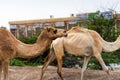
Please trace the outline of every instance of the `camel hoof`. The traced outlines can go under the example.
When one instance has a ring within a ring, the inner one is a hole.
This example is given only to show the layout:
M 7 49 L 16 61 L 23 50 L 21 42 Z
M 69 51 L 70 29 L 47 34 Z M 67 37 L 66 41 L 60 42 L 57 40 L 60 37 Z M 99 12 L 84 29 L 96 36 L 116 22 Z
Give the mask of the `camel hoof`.
M 109 75 L 110 75 L 110 71 L 108 70 L 104 71 Z

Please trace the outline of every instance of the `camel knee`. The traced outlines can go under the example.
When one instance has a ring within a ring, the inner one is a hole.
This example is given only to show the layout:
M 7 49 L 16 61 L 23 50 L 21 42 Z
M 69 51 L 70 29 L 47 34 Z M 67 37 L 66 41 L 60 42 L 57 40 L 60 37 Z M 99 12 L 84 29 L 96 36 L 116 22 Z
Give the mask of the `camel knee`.
M 98 58 L 102 55 L 99 54 L 94 54 L 95 58 Z
M 81 69 L 81 73 L 85 73 L 83 72 L 87 69 Z

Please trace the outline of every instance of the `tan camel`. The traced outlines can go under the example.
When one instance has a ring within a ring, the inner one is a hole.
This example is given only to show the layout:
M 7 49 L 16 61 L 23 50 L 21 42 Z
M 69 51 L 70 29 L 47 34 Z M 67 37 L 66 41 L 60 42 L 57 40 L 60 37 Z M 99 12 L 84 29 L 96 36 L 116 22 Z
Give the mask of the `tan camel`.
M 3 69 L 4 79 L 4 80 L 8 80 L 8 67 L 10 59 L 14 58 L 15 57 L 28 58 L 32 58 L 37 56 L 41 54 L 50 47 L 50 46 L 52 42 L 52 40 L 53 40 L 59 37 L 66 36 L 66 33 L 62 30 L 56 30 L 58 29 L 47 27 L 49 28 L 45 28 L 38 38 L 36 42 L 37 43 L 31 44 L 27 44 L 23 43 L 15 38 L 10 32 L 4 29 L 1 29 L 0 27 L 0 80 L 1 80 L 1 76 L 2 72 Z
M 115 42 L 108 42 L 102 39 L 102 37 L 95 31 L 82 28 L 76 27 L 75 27 L 73 28 L 67 32 L 68 34 L 68 36 L 64 38 L 65 37 L 59 38 L 58 38 L 52 42 L 49 55 L 47 57 L 45 60 L 45 62 L 42 68 L 41 75 L 41 76 L 40 80 L 42 80 L 43 75 L 50 62 L 51 62 L 56 58 L 58 63 L 58 67 L 57 72 L 61 79 L 62 80 L 64 80 L 61 73 L 62 67 L 62 58 L 65 56 L 64 51 L 68 52 L 70 54 L 77 56 L 85 56 L 84 59 L 84 61 L 81 73 L 81 80 L 83 80 L 83 74 L 87 67 L 88 62 L 93 54 L 94 57 L 95 55 L 95 57 L 99 62 L 104 70 L 109 74 L 109 71 L 103 60 L 101 56 L 101 52 L 103 51 L 107 52 L 111 52 L 116 50 L 120 48 L 120 35 Z

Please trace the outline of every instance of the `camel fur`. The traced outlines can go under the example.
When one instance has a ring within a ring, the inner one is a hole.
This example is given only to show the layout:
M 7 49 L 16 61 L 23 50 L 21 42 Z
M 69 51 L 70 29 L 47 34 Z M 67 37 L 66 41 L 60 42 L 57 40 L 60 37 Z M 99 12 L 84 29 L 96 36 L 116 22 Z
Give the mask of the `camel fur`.
M 116 41 L 112 42 L 108 42 L 102 39 L 102 37 L 95 31 L 83 28 L 78 27 L 74 27 L 66 33 L 68 33 L 68 36 L 64 38 L 65 37 L 59 38 L 58 38 L 52 42 L 49 54 L 46 59 L 41 72 L 41 76 L 40 80 L 42 80 L 43 75 L 50 62 L 51 62 L 56 58 L 58 63 L 58 67 L 57 72 L 61 79 L 62 80 L 64 80 L 61 73 L 62 69 L 62 62 L 63 62 L 62 60 L 65 55 L 64 52 L 65 51 L 70 54 L 77 56 L 84 56 L 84 61 L 81 73 L 81 80 L 83 80 L 83 74 L 87 67 L 88 62 L 90 59 L 92 55 L 98 60 L 104 70 L 109 74 L 109 71 L 103 60 L 101 56 L 101 53 L 102 51 L 107 52 L 111 52 L 116 50 L 120 48 L 120 36 L 118 37 Z
M 23 43 L 15 38 L 10 32 L 4 29 L 0 28 L 0 80 L 1 80 L 1 76 L 2 72 L 3 69 L 4 79 L 4 80 L 8 80 L 8 66 L 11 59 L 16 57 L 25 58 L 33 58 L 40 55 L 41 54 L 50 47 L 50 46 L 52 42 L 52 40 L 53 40 L 59 37 L 66 36 L 67 34 L 62 30 L 58 30 L 54 28 L 50 27 L 46 27 L 48 28 L 45 28 L 39 36 L 36 42 L 37 43 L 31 44 L 27 44 Z

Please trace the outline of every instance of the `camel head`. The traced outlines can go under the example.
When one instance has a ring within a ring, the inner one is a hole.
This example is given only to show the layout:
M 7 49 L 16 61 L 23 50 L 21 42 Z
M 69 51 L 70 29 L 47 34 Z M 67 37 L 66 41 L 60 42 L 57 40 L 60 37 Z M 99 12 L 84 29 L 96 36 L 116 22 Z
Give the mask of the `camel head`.
M 57 29 L 52 27 L 48 27 L 43 30 L 46 30 L 46 34 L 47 34 L 49 38 L 53 40 L 59 37 L 64 37 L 62 36 L 66 37 L 67 35 L 66 31 L 63 29 Z

